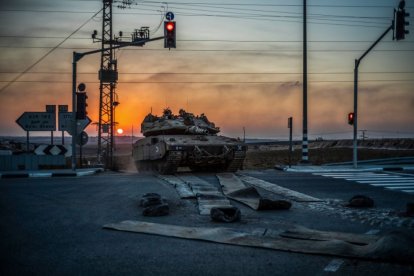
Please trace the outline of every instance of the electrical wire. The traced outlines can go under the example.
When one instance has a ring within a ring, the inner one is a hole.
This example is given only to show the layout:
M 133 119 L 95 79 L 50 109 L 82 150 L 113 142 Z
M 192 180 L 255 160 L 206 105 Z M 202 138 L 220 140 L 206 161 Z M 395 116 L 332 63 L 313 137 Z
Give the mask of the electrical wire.
M 38 60 L 28 67 L 21 73 L 14 78 L 4 86 L 0 89 L 0 93 L 1 93 L 11 85 L 15 82 L 19 80 L 25 73 L 29 71 L 42 61 L 50 54 L 69 39 L 70 37 L 76 33 L 94 18 L 102 9 L 101 9 L 95 13 L 92 17 L 82 24 L 68 36 L 54 47 L 49 50 L 48 52 L 38 59 Z
M 176 14 L 187 16 L 199 16 L 218 17 L 222 17 L 257 20 L 277 21 L 294 22 L 301 23 L 301 21 L 281 20 L 273 20 L 270 18 L 277 18 L 300 19 L 303 17 L 297 13 L 278 11 L 265 11 L 272 13 L 268 15 L 264 14 L 260 14 L 240 12 L 235 12 L 200 9 L 188 8 L 180 8 L 177 10 L 183 10 L 201 12 L 212 12 L 216 14 L 190 13 L 176 12 Z M 348 24 L 334 24 L 330 23 L 329 25 L 336 25 L 364 27 L 383 27 L 375 22 L 354 20 L 361 17 L 354 16 L 335 15 L 323 14 L 309 14 L 308 16 L 310 24 L 323 24 L 325 23 L 311 21 L 313 20 L 337 22 L 363 23 L 366 25 Z M 32 12 L 55 13 L 93 13 L 89 11 L 75 11 L 53 10 L 36 10 L 10 9 L 0 11 L 1 12 Z M 141 8 L 132 8 L 134 9 L 150 11 L 153 11 L 159 14 L 159 6 L 149 5 L 142 4 L 143 6 L 156 8 L 158 10 Z M 391 18 L 383 17 L 366 17 L 364 19 L 380 20 L 382 21 L 388 19 L 390 22 Z M 141 13 L 126 13 L 124 12 L 120 14 L 143 14 Z M 278 15 L 274 13 L 291 14 L 293 15 Z M 348 18 L 348 20 L 342 19 L 337 18 Z
M 301 85 L 295 80 L 290 81 L 122 81 L 122 84 L 294 84 Z M 68 84 L 72 84 L 72 81 L 52 80 L 19 80 L 14 82 L 25 83 L 46 83 L 53 84 L 51 83 Z M 399 80 L 395 79 L 379 79 L 375 80 L 359 80 L 360 83 L 385 82 L 407 82 L 409 83 L 414 82 L 414 79 Z M 307 81 L 310 83 L 354 83 L 350 80 L 314 80 L 312 81 Z M 86 81 L 89 83 L 98 83 L 100 82 L 94 81 Z M 0 83 L 4 83 L 9 81 L 1 81 L 0 79 Z
M 302 75 L 302 72 L 118 72 L 119 75 Z M 360 71 L 359 74 L 414 74 L 414 71 L 381 71 L 373 72 L 375 71 L 368 72 Z M 355 74 L 352 72 L 309 72 L 306 74 L 313 75 L 348 75 Z M 26 72 L 26 74 L 46 74 L 57 75 L 72 74 L 72 72 L 46 71 L 40 71 L 36 72 Z M 0 71 L 0 74 L 18 74 L 22 72 L 4 71 Z M 77 74 L 98 74 L 95 72 L 77 72 Z
M 235 43 L 302 43 L 302 40 L 240 40 L 218 39 L 177 39 L 178 42 L 202 42 Z M 0 35 L 0 38 L 28 39 L 61 39 L 66 37 L 60 36 L 45 36 L 15 35 Z M 366 40 L 352 40 L 348 41 L 344 40 L 308 40 L 307 43 L 372 43 L 372 41 Z M 68 39 L 79 40 L 90 40 L 90 37 L 72 37 Z M 395 44 L 395 41 L 383 41 L 380 43 L 391 43 Z M 407 44 L 414 43 L 414 41 L 405 41 L 402 43 Z
M 261 53 L 268 52 L 302 52 L 302 49 L 276 49 L 272 50 L 260 49 L 175 49 L 174 52 L 257 52 Z M 0 46 L 0 48 L 25 49 L 47 49 L 70 50 L 92 50 L 97 48 L 89 47 L 57 47 L 35 46 Z M 311 49 L 307 52 L 324 52 L 363 52 L 365 49 Z M 414 52 L 414 49 L 375 49 L 371 52 Z M 138 51 L 165 51 L 165 48 L 152 49 L 148 49 L 143 48 Z M 136 51 L 136 49 L 122 49 L 125 51 Z

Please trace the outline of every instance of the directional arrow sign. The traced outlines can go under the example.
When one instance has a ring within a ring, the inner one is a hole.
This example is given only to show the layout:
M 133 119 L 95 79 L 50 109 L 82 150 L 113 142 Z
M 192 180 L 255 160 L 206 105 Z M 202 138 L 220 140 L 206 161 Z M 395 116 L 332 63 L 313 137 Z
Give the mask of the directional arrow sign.
M 24 112 L 16 121 L 17 124 L 23 129 L 27 131 L 55 131 L 56 129 L 56 118 L 55 113 L 45 112 Z
M 71 136 L 72 134 L 72 112 L 60 112 L 59 115 L 59 131 L 67 131 Z M 78 134 L 84 130 L 92 121 L 88 116 L 86 119 L 82 120 L 77 120 L 77 132 Z
M 61 145 L 40 145 L 35 149 L 34 153 L 37 155 L 65 155 L 65 157 L 67 157 L 71 156 L 71 152 L 69 146 Z

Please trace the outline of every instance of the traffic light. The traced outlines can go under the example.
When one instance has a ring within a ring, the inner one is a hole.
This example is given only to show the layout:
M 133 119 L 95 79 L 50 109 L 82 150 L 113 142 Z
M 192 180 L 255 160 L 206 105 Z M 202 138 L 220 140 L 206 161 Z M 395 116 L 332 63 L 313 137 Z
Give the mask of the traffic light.
M 176 48 L 176 22 L 174 21 L 164 21 L 164 48 Z
M 405 39 L 405 35 L 410 33 L 409 32 L 409 31 L 404 28 L 410 24 L 407 20 L 406 22 L 406 17 L 409 17 L 409 12 L 408 14 L 405 10 L 405 2 L 404 0 L 400 1 L 400 2 L 398 10 L 395 11 L 395 37 L 397 41 L 400 40 Z
M 87 118 L 87 114 L 86 107 L 88 106 L 86 102 L 87 97 L 86 92 L 77 92 L 76 94 L 77 98 L 77 102 L 76 117 L 77 120 L 83 120 Z
M 349 125 L 353 125 L 354 123 L 354 113 L 352 112 L 348 114 L 348 123 Z

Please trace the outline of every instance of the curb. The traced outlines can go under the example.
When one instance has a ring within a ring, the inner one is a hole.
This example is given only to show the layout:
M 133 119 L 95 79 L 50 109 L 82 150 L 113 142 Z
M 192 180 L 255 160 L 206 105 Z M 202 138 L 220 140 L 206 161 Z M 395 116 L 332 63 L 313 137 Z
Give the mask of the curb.
M 53 177 L 76 177 L 92 175 L 104 171 L 104 169 L 100 168 L 96 169 L 90 170 L 87 171 L 69 172 L 42 172 L 20 173 L 0 173 L 0 179 L 15 178 L 32 178 Z

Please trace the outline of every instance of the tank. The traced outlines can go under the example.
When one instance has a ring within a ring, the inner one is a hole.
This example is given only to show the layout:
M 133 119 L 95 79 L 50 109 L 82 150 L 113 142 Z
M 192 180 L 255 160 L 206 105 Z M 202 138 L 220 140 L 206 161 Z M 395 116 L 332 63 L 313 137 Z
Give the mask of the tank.
M 138 171 L 155 171 L 161 174 L 174 174 L 179 167 L 188 167 L 193 171 L 220 171 L 235 172 L 242 167 L 246 155 L 247 145 L 239 139 L 216 135 L 220 132 L 220 129 L 203 114 L 196 116 L 181 109 L 178 115 L 174 115 L 171 110 L 167 108 L 160 117 L 156 116 L 151 113 L 146 116 L 141 125 L 141 131 L 144 137 L 133 144 L 133 158 Z

